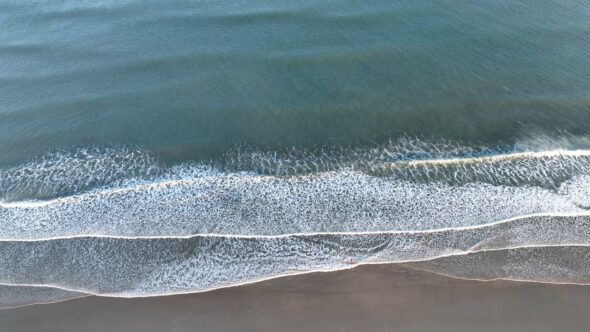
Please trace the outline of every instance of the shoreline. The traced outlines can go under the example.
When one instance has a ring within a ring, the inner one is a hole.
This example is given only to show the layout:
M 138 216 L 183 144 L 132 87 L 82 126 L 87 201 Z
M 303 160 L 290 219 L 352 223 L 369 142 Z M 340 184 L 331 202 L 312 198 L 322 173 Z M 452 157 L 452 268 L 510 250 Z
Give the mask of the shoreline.
M 505 330 L 526 331 L 584 330 L 590 323 L 590 316 L 585 314 L 590 300 L 590 287 L 571 285 L 559 285 L 502 281 L 474 281 L 451 278 L 394 264 L 390 265 L 366 265 L 343 271 L 315 273 L 284 277 L 246 285 L 215 290 L 202 293 L 131 299 L 98 297 L 92 296 L 51 304 L 28 306 L 0 311 L 2 326 L 10 331 L 61 331 L 65 330 L 88 331 L 196 331 L 360 331 L 497 331 L 499 320 Z

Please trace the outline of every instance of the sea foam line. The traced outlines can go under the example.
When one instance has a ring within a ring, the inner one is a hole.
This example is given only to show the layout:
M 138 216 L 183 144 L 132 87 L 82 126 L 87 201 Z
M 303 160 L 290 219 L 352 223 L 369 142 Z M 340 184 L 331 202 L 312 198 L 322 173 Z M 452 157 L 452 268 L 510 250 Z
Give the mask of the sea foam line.
M 485 279 L 479 278 L 464 277 L 450 274 L 429 269 L 419 267 L 404 265 L 405 266 L 412 269 L 454 279 L 470 281 L 484 282 L 507 281 L 525 283 L 539 284 L 552 285 L 561 285 L 584 286 L 590 286 L 590 283 L 562 282 L 564 281 L 543 281 L 526 279 L 518 278 L 506 278 L 502 277 Z M 498 249 L 497 251 L 508 250 L 512 250 L 510 249 Z M 434 260 L 446 257 L 439 257 L 432 260 Z M 472 252 L 467 254 L 477 253 L 478 252 Z M 410 264 L 408 263 L 399 263 L 402 264 Z M 490 249 L 486 251 L 494 251 Z M 521 248 L 515 248 L 518 249 L 523 249 Z M 415 262 L 409 262 L 412 263 L 417 263 Z
M 279 274 L 238 283 L 198 290 L 190 291 L 176 291 L 164 293 L 137 294 L 131 295 L 123 293 L 98 293 L 83 289 L 77 289 L 65 287 L 57 284 L 42 284 L 0 283 L 0 285 L 9 286 L 38 287 L 47 287 L 54 288 L 70 292 L 74 292 L 86 294 L 93 296 L 117 298 L 143 298 L 203 293 L 217 290 L 242 286 L 259 283 L 264 281 L 293 276 L 304 275 L 314 273 L 322 273 L 342 271 L 346 271 L 360 266 L 371 265 L 406 264 L 432 261 L 452 257 L 458 257 L 480 253 L 506 251 L 522 249 L 539 248 L 589 248 L 590 244 L 560 244 L 558 245 L 536 245 L 510 246 L 499 248 L 495 248 L 471 250 L 438 255 L 423 259 L 405 260 L 399 260 L 380 262 L 360 262 L 341 267 L 329 267 L 306 271 L 302 271 Z M 458 279 L 480 281 L 484 282 L 502 280 L 520 282 L 548 284 L 569 285 L 589 286 L 590 283 L 563 282 L 555 281 L 539 281 L 526 279 L 508 278 L 501 277 L 497 278 L 483 279 L 459 277 L 425 269 L 423 271 Z
M 189 177 L 185 178 L 178 178 L 173 174 L 152 180 L 152 182 L 146 182 L 145 180 L 137 181 L 134 186 L 109 188 L 101 188 L 84 193 L 70 196 L 47 200 L 25 200 L 8 202 L 0 200 L 0 208 L 15 209 L 26 209 L 50 206 L 51 205 L 66 204 L 71 201 L 90 198 L 98 194 L 111 194 L 163 188 L 170 186 L 176 186 L 188 184 L 197 184 L 205 182 L 209 179 L 230 176 L 237 182 L 242 179 L 255 183 L 256 180 L 261 181 L 268 178 L 280 178 L 283 176 L 269 175 L 263 175 L 252 172 L 225 172 L 201 165 L 198 165 L 198 170 L 201 174 L 197 176 L 188 172 Z M 456 165 L 470 163 L 496 162 L 510 160 L 530 158 L 538 159 L 552 157 L 590 157 L 590 150 L 563 150 L 555 150 L 535 152 L 521 152 L 478 157 L 403 161 L 379 162 L 381 164 L 388 164 L 402 167 L 406 166 L 435 165 Z M 295 176 L 301 179 L 307 179 L 316 176 L 321 173 L 339 173 L 353 170 L 341 169 L 343 170 L 332 170 L 316 173 L 311 173 Z
M 516 159 L 533 158 L 562 157 L 590 157 L 590 150 L 569 150 L 557 149 L 559 150 L 537 151 L 518 152 L 506 154 L 500 154 L 489 156 L 462 158 L 436 159 L 424 160 L 418 160 L 404 161 L 413 165 L 428 164 L 454 164 L 464 162 L 479 162 L 500 161 Z
M 82 292 L 75 292 L 79 294 L 79 295 L 68 298 L 53 301 L 41 302 L 34 302 L 13 306 L 0 306 L 0 310 L 9 309 L 14 309 L 31 306 L 35 305 L 52 304 L 59 303 L 72 300 L 89 297 L 94 295 Z M 55 287 L 43 286 L 23 286 L 26 287 L 32 287 L 49 288 L 53 288 L 61 290 L 63 290 L 63 289 Z M 0 285 L 5 286 L 13 286 L 13 285 L 0 284 Z M 20 286 L 14 286 L 16 287 L 22 287 Z
M 75 239 L 85 238 L 90 239 L 110 239 L 133 240 L 147 240 L 151 239 L 160 240 L 189 239 L 201 237 L 208 238 L 249 239 L 277 239 L 293 237 L 307 237 L 337 235 L 347 236 L 366 235 L 398 235 L 427 234 L 447 232 L 456 232 L 483 229 L 537 217 L 590 217 L 590 211 L 580 211 L 582 212 L 560 213 L 540 213 L 518 216 L 486 224 L 454 227 L 419 230 L 374 231 L 352 232 L 313 232 L 289 233 L 274 235 L 229 234 L 219 233 L 201 233 L 175 236 L 165 235 L 128 236 L 124 235 L 88 234 L 82 234 L 31 239 L 29 238 L 1 238 L 0 242 L 38 242 Z

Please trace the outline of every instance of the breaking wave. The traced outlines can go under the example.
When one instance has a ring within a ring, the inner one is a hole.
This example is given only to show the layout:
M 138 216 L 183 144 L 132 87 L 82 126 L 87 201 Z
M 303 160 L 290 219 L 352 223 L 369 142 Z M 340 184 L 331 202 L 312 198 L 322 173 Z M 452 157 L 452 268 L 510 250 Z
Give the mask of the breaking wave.
M 228 153 L 224 160 L 166 166 L 151 152 L 131 149 L 94 148 L 55 152 L 21 166 L 0 171 L 0 282 L 7 306 L 56 301 L 85 294 L 124 297 L 151 296 L 204 291 L 254 282 L 285 275 L 344 269 L 363 264 L 403 263 L 434 272 L 473 279 L 507 279 L 548 282 L 587 283 L 587 269 L 580 260 L 590 243 L 590 150 L 528 150 L 522 147 L 503 148 L 467 147 L 451 142 L 430 143 L 407 139 L 372 148 L 307 152 L 294 150 L 281 153 L 246 151 Z M 560 253 L 570 258 L 560 260 Z

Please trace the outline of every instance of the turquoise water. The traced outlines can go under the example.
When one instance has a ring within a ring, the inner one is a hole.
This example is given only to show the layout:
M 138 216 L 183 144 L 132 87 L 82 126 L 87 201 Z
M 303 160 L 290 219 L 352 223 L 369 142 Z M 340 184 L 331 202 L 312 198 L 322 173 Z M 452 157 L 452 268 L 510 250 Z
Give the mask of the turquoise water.
M 263 1 L 16 1 L 0 0 L 0 308 L 93 295 L 131 297 L 199 292 L 293 274 L 344 269 L 363 264 L 419 262 L 429 270 L 461 278 L 590 284 L 587 259 L 590 237 L 590 6 L 584 1 L 513 0 Z

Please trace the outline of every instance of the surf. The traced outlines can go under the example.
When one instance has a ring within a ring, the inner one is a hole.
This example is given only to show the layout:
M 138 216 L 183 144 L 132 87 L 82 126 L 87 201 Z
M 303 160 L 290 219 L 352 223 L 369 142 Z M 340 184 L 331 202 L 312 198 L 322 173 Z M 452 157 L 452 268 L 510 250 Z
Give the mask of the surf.
M 60 151 L 0 172 L 0 284 L 40 289 L 10 293 L 13 304 L 45 302 L 83 295 L 122 297 L 144 297 L 199 292 L 251 283 L 289 275 L 346 269 L 367 264 L 408 264 L 431 272 L 477 279 L 503 278 L 539 282 L 586 283 L 584 267 L 564 266 L 570 274 L 559 274 L 560 262 L 550 255 L 536 262 L 530 271 L 517 271 L 514 263 L 540 251 L 573 250 L 577 255 L 590 245 L 590 150 L 529 150 L 525 148 L 467 147 L 457 143 L 434 143 L 406 140 L 369 148 L 351 148 L 312 152 L 293 149 L 283 153 L 236 150 L 228 153 L 222 161 L 188 162 L 170 165 L 160 162 L 154 153 L 130 148 L 86 148 L 82 150 Z M 472 266 L 491 257 L 498 261 L 482 263 L 479 271 Z M 543 261 L 557 270 L 543 270 Z M 500 253 L 527 252 L 526 256 Z M 506 265 L 505 275 L 496 273 Z M 42 195 L 28 195 L 38 190 Z

